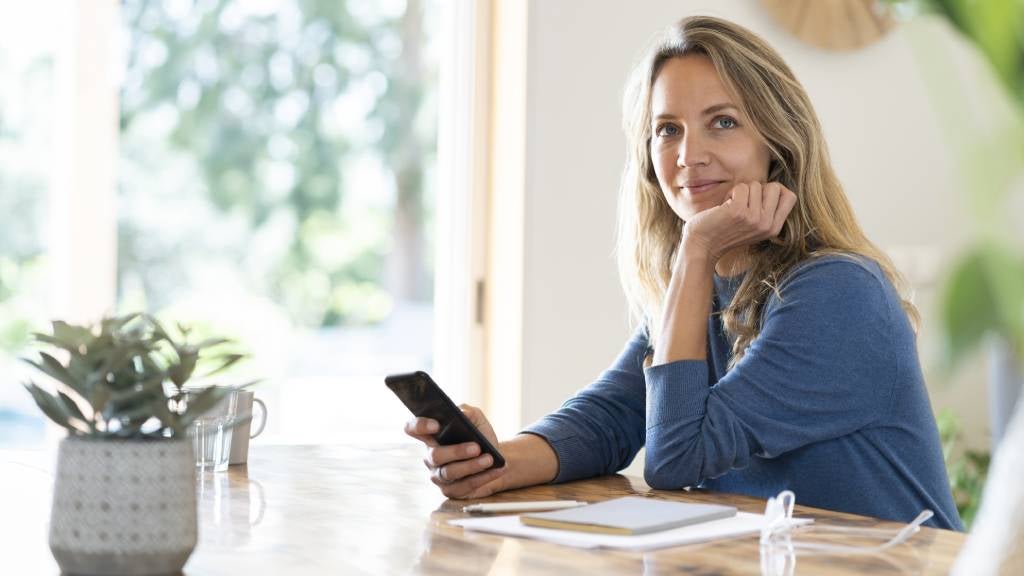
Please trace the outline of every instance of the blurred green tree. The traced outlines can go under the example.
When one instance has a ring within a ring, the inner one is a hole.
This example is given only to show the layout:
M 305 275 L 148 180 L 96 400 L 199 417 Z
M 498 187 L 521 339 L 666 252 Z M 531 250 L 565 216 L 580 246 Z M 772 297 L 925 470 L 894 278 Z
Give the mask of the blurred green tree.
M 26 343 L 42 304 L 29 305 L 30 299 L 38 302 L 45 248 L 44 235 L 49 182 L 42 159 L 51 153 L 50 113 L 54 63 L 52 52 L 24 53 L 25 47 L 0 44 L 0 86 L 15 86 L 17 88 L 0 90 L 0 213 L 3 217 L 0 226 L 0 369 L 7 355 L 12 359 Z
M 254 233 L 286 218 L 292 229 L 289 245 L 247 281 L 285 307 L 293 320 L 311 327 L 379 321 L 387 306 L 368 311 L 367 301 L 386 299 L 425 301 L 431 297 L 430 271 L 422 248 L 427 242 L 424 173 L 435 148 L 433 114 L 427 109 L 434 71 L 425 58 L 427 37 L 423 0 L 378 4 L 353 0 L 288 0 L 267 4 L 229 0 L 162 2 L 143 0 L 123 0 L 122 11 L 128 42 L 121 105 L 122 158 L 129 163 L 140 154 L 131 134 L 142 118 L 163 115 L 171 124 L 167 146 L 193 161 L 205 196 L 226 222 Z M 388 231 L 361 243 L 351 237 L 340 216 L 346 183 L 345 160 L 370 149 L 387 169 L 397 195 Z M 150 308 L 169 304 L 183 246 L 162 245 L 127 212 L 119 224 L 119 281 L 132 274 L 141 279 Z M 363 113 L 350 103 L 371 100 L 364 119 L 341 117 Z M 243 241 L 230 248 L 241 261 L 250 247 Z M 199 241 L 191 250 L 203 250 Z

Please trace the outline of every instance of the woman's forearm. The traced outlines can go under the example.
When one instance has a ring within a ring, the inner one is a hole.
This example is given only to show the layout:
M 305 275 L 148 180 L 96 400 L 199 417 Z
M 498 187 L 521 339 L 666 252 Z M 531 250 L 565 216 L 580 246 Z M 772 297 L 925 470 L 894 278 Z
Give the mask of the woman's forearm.
M 665 299 L 660 336 L 653 354 L 653 366 L 683 360 L 706 360 L 707 351 L 707 323 L 711 308 L 715 263 L 707 252 L 691 246 L 684 240 L 681 244 Z
M 505 476 L 502 489 L 506 490 L 552 482 L 558 473 L 558 461 L 557 456 L 552 447 L 541 437 L 534 434 L 519 434 L 511 439 L 499 443 L 499 449 L 507 461 L 508 471 Z

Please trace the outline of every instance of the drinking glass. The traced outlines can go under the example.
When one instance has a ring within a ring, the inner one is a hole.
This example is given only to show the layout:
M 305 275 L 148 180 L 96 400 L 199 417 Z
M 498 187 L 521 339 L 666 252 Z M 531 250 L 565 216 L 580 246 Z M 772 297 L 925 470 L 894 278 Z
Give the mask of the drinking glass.
M 209 471 L 220 472 L 227 471 L 230 461 L 233 431 L 237 414 L 237 396 L 234 392 L 225 396 L 213 407 L 194 421 L 189 428 L 189 435 L 192 439 L 196 460 L 196 467 L 202 472 Z M 188 390 L 187 395 L 195 394 L 200 390 Z

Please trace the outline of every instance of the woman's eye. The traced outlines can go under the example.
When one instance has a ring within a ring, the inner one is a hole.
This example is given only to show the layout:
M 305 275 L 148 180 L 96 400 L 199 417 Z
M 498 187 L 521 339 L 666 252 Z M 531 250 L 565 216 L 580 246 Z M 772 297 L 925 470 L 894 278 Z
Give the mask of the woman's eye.
M 722 116 L 717 118 L 713 121 L 713 125 L 717 128 L 728 129 L 735 128 L 737 124 L 734 119 L 726 116 Z
M 662 137 L 669 137 L 674 136 L 678 134 L 678 127 L 672 124 L 663 124 L 656 127 L 656 135 Z

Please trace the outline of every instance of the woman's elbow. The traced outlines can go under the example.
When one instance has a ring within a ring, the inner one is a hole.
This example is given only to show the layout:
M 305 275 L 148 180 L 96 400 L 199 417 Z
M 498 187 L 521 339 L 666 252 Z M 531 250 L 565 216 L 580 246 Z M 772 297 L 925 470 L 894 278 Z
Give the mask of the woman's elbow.
M 699 474 L 690 467 L 673 466 L 668 462 L 653 460 L 649 458 L 645 460 L 644 477 L 645 483 L 653 489 L 664 490 L 674 490 L 699 484 Z
M 677 434 L 669 435 L 661 434 L 656 431 L 648 431 L 645 455 L 644 480 L 651 488 L 669 490 L 698 485 L 701 480 L 703 450 L 694 437 L 690 442 L 681 442 Z
M 662 490 L 668 490 L 680 488 L 682 486 L 677 486 L 675 482 L 669 477 L 650 470 L 645 468 L 644 475 L 645 483 L 653 489 Z

